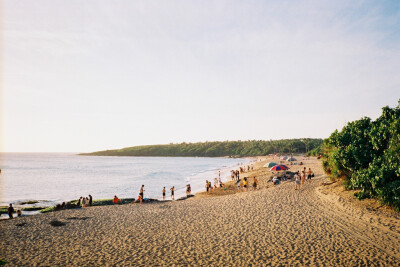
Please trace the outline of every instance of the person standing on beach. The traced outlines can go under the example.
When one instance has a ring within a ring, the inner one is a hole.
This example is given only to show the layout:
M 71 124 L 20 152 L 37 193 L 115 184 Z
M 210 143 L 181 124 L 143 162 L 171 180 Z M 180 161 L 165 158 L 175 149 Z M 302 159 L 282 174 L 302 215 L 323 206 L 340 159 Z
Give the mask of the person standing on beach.
M 163 187 L 162 192 L 163 200 L 165 200 L 166 191 L 165 187 Z
M 305 182 L 305 171 L 303 170 L 301 174 L 301 184 L 302 186 Z
M 8 214 L 10 219 L 13 219 L 14 207 L 13 209 L 12 203 L 10 203 L 8 209 Z
M 300 179 L 299 172 L 296 172 L 295 176 L 294 174 L 295 182 L 295 190 L 300 189 L 301 183 Z
M 188 184 L 186 189 L 186 193 L 187 197 L 191 194 L 191 189 L 190 184 Z
M 205 186 L 206 188 L 206 192 L 209 193 L 209 183 L 207 179 L 206 181 L 206 186 Z
M 142 185 L 140 189 L 140 194 L 139 192 L 140 198 L 140 203 L 141 205 L 143 200 L 144 194 L 144 185 Z
M 254 175 L 253 184 L 253 190 L 256 190 L 257 189 L 257 185 L 258 181 L 256 177 Z
M 245 191 L 247 192 L 248 190 L 248 184 L 247 177 L 244 177 L 243 186 Z
M 307 178 L 309 181 L 310 182 L 311 182 L 312 174 L 313 173 L 311 169 L 310 167 L 307 173 Z
M 174 185 L 171 189 L 170 187 L 171 195 L 171 199 L 174 200 Z
M 92 206 L 93 200 L 92 196 L 90 194 L 89 196 L 89 206 Z

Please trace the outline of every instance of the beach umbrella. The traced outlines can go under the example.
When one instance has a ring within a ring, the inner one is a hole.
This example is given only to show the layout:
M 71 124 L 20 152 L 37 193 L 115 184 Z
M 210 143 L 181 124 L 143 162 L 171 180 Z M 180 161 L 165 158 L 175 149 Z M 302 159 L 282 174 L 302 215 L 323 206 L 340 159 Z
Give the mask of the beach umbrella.
M 272 171 L 281 171 L 289 169 L 290 168 L 284 165 L 276 165 L 274 166 L 269 170 Z
M 266 164 L 262 167 L 264 167 L 269 168 L 279 164 L 275 163 L 276 162 L 270 162 Z
M 292 157 L 291 157 L 286 160 L 288 161 L 296 161 L 298 160 Z

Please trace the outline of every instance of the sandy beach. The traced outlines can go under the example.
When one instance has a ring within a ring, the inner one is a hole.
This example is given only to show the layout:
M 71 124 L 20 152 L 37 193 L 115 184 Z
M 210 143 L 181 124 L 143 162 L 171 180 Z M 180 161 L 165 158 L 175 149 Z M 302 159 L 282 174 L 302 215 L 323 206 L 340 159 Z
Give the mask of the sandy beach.
M 329 180 L 323 173 L 317 159 L 306 160 L 304 166 L 291 166 L 291 170 L 295 171 L 305 166 L 314 170 L 316 177 L 299 190 L 294 190 L 294 181 L 286 181 L 276 187 L 266 180 L 272 174 L 261 166 L 272 159 L 264 159 L 256 164 L 254 171 L 240 176 L 259 177 L 259 190 L 237 193 L 228 186 L 226 190 L 215 191 L 211 194 L 201 193 L 187 200 L 161 203 L 107 206 L 61 211 L 0 221 L 0 257 L 8 262 L 10 266 L 186 266 L 263 266 L 267 265 L 294 266 L 310 265 L 315 266 L 400 266 L 400 215 L 382 207 L 373 202 L 354 201 L 337 183 L 328 185 Z M 66 222 L 64 226 L 55 227 L 50 225 L 51 220 Z

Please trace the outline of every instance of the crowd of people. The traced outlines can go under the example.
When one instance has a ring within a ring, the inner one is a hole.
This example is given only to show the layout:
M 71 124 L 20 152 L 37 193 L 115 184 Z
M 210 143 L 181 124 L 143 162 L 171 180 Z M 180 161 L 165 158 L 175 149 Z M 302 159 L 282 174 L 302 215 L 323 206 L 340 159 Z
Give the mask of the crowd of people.
M 293 177 L 289 176 L 285 173 L 279 177 L 276 174 L 271 180 L 275 186 L 277 185 L 282 181 L 293 178 L 295 182 L 295 190 L 299 190 L 306 182 L 311 180 L 314 176 L 313 171 L 309 168 L 304 167 L 301 171 L 296 172 Z M 240 174 L 252 171 L 253 169 L 253 165 L 249 165 L 245 166 L 241 166 L 236 170 L 231 170 L 231 178 L 237 187 L 238 192 L 245 191 L 245 192 L 249 191 L 250 185 L 250 178 L 246 177 L 240 178 Z M 226 187 L 221 178 L 221 173 L 219 170 L 217 178 L 215 176 L 213 186 L 211 181 L 206 180 L 205 187 L 207 193 L 211 193 L 213 189 Z M 77 202 L 75 207 L 90 207 L 93 203 L 93 199 L 91 195 L 87 197 L 80 197 Z M 143 184 L 139 190 L 138 202 L 142 204 L 145 199 L 144 196 L 145 189 Z M 8 214 L 10 219 L 13 218 L 15 210 L 11 203 L 8 208 Z M 252 185 L 253 190 L 257 190 L 258 182 L 256 175 L 252 179 Z M 170 187 L 170 194 L 171 200 L 175 200 L 175 186 Z M 187 197 L 191 196 L 191 192 L 192 190 L 190 184 L 186 184 L 186 195 Z M 64 202 L 55 206 L 54 210 L 62 210 L 66 205 Z M 112 201 L 115 204 L 122 204 L 122 201 L 115 195 Z M 161 191 L 162 195 L 162 200 L 166 200 L 166 187 L 164 186 Z M 22 215 L 21 210 L 17 210 L 18 217 Z

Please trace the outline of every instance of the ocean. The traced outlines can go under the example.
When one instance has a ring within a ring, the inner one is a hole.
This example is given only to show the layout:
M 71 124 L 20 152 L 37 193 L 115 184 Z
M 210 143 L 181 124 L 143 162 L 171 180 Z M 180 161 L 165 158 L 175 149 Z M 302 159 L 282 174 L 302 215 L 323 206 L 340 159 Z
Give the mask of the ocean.
M 191 184 L 193 193 L 205 190 L 205 180 L 212 180 L 219 175 L 217 171 L 221 171 L 221 176 L 226 180 L 230 174 L 230 169 L 237 169 L 240 165 L 249 163 L 249 159 L 186 157 L 120 157 L 98 156 L 80 156 L 73 153 L 0 153 L 0 205 L 7 205 L 11 203 L 17 204 L 23 201 L 34 200 L 40 201 L 36 206 L 49 206 L 91 194 L 94 199 L 109 199 L 116 195 L 120 198 L 138 198 L 140 186 L 145 185 L 145 198 L 162 199 L 162 187 L 165 186 L 169 200 L 169 188 L 175 185 L 175 199 L 185 195 L 186 184 Z

